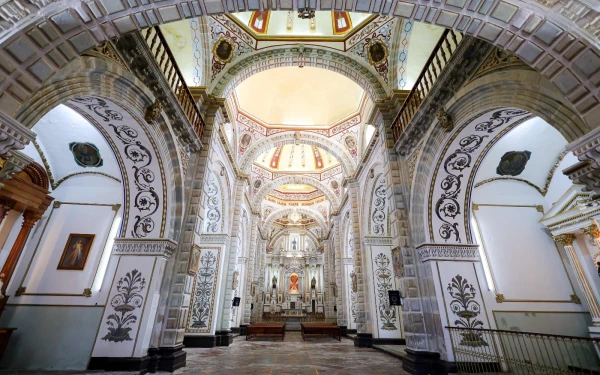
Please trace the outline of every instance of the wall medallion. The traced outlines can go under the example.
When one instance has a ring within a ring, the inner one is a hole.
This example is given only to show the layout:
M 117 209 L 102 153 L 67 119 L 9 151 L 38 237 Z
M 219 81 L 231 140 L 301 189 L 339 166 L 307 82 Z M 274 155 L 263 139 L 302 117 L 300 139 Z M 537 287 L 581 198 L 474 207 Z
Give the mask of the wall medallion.
M 103 159 L 101 158 L 99 150 L 94 144 L 86 142 L 73 142 L 69 144 L 69 149 L 73 154 L 75 161 L 79 166 L 84 167 L 101 167 L 103 164 Z
M 499 164 L 495 172 L 499 175 L 516 176 L 521 174 L 524 170 L 526 165 L 529 160 L 531 155 L 531 151 L 511 151 L 506 153 L 502 156 Z
M 215 58 L 224 64 L 231 62 L 234 56 L 235 45 L 228 37 L 222 36 L 214 43 L 212 52 Z
M 374 38 L 366 45 L 367 55 L 370 64 L 374 66 L 379 66 L 386 62 L 389 53 L 387 45 L 380 39 Z
M 357 142 L 355 137 L 351 136 L 347 136 L 344 140 L 345 147 L 349 150 L 353 150 L 356 148 Z

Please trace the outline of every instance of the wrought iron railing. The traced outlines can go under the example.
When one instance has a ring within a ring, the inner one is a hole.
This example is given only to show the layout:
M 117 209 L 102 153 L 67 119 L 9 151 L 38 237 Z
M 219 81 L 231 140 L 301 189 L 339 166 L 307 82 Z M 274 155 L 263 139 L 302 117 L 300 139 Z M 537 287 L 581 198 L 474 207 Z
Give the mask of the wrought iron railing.
M 205 126 L 204 121 L 189 88 L 185 82 L 183 75 L 180 70 L 163 34 L 158 27 L 153 27 L 142 31 L 142 35 L 165 78 L 171 90 L 175 96 L 199 139 L 201 140 Z
M 600 347 L 600 340 L 588 338 L 514 331 L 483 329 L 468 329 L 457 327 L 446 327 L 449 331 L 455 361 L 460 374 L 482 373 L 550 374 L 599 374 L 600 368 L 600 361 L 598 355 Z
M 445 30 L 435 47 L 407 97 L 392 124 L 392 131 L 396 143 L 405 130 L 427 96 L 439 76 L 450 60 L 462 39 L 462 34 L 451 30 Z

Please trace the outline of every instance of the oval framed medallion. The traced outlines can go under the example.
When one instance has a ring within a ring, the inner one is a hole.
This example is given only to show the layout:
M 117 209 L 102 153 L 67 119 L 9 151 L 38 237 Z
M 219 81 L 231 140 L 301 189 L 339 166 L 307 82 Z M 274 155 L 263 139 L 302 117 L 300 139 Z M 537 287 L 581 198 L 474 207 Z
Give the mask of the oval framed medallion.
M 222 35 L 215 43 L 212 50 L 213 56 L 222 63 L 225 64 L 231 62 L 234 56 L 235 49 L 235 45 L 232 40 Z

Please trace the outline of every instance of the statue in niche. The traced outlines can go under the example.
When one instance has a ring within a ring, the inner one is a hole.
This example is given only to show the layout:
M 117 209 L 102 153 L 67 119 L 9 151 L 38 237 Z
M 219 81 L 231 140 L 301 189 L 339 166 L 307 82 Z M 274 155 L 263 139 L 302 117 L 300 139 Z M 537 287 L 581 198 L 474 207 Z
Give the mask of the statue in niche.
M 277 288 L 277 279 L 275 275 L 272 280 L 272 288 L 275 289 Z
M 297 244 L 296 239 L 293 239 L 292 242 L 292 250 L 295 250 L 293 251 L 297 250 Z
M 239 279 L 239 272 L 237 271 L 235 271 L 233 275 L 232 289 L 235 290 L 237 289 L 239 282 L 238 277 Z
M 313 275 L 313 277 L 311 281 L 311 289 L 315 289 L 316 287 L 316 279 Z

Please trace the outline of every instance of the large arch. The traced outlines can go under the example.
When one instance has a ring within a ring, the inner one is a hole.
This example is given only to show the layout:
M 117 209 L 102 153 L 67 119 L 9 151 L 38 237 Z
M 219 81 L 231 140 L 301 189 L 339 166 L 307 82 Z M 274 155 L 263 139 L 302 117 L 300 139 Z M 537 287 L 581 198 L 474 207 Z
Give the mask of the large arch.
M 272 136 L 265 137 L 251 144 L 241 158 L 239 162 L 240 169 L 246 173 L 250 171 L 251 165 L 258 156 L 272 148 L 288 144 L 293 144 L 297 143 L 320 147 L 334 156 L 341 162 L 345 175 L 352 175 L 356 169 L 356 164 L 348 151 L 344 147 L 337 143 L 332 141 L 326 137 L 315 133 L 305 132 L 286 131 Z
M 303 184 L 314 187 L 323 193 L 330 202 L 333 210 L 339 204 L 339 200 L 329 186 L 313 178 L 302 175 L 287 175 L 287 176 L 275 179 L 263 185 L 253 198 L 252 203 L 253 209 L 258 211 L 262 202 L 271 191 L 276 188 L 286 184 Z
M 372 68 L 364 64 L 354 57 L 321 47 L 312 45 L 304 47 L 302 58 L 298 56 L 299 45 L 280 47 L 273 47 L 250 54 L 234 62 L 226 69 L 219 73 L 211 85 L 211 93 L 218 97 L 227 97 L 242 82 L 254 74 L 271 69 L 299 65 L 300 61 L 305 66 L 320 68 L 333 71 L 343 75 L 362 87 L 373 101 L 384 99 L 389 93 L 388 87 L 379 75 L 372 72 Z
M 266 219 L 263 225 L 266 228 L 270 226 L 276 220 L 282 216 L 289 214 L 296 211 L 300 214 L 304 214 L 311 217 L 311 218 L 315 219 L 324 232 L 327 230 L 327 226 L 323 218 L 317 211 L 313 210 L 303 207 L 286 207 L 272 212 Z
M 489 3 L 454 2 L 450 4 L 429 2 L 425 0 L 363 3 L 356 0 L 349 7 L 336 9 L 331 2 L 317 2 L 314 10 L 349 10 L 390 15 L 433 24 L 469 34 L 512 52 L 551 80 L 577 109 L 578 113 L 594 126 L 600 108 L 600 80 L 593 79 L 600 71 L 600 53 L 597 36 L 599 32 L 598 11 L 591 9 L 583 2 L 562 0 L 549 3 L 541 3 L 531 0 L 496 1 Z M 118 35 L 160 24 L 198 16 L 250 10 L 262 10 L 263 4 L 253 8 L 246 3 L 238 3 L 227 9 L 222 2 L 171 0 L 141 4 L 105 2 L 112 5 L 106 8 L 97 0 L 93 0 L 83 3 L 77 0 L 66 1 L 58 6 L 53 2 L 32 2 L 24 6 L 14 0 L 4 4 L 24 10 L 1 22 L 4 32 L 0 35 L 3 54 L 0 77 L 0 108 L 13 116 L 22 103 L 62 66 L 87 50 Z M 299 2 L 289 1 L 276 4 L 274 8 L 281 10 L 296 10 Z

